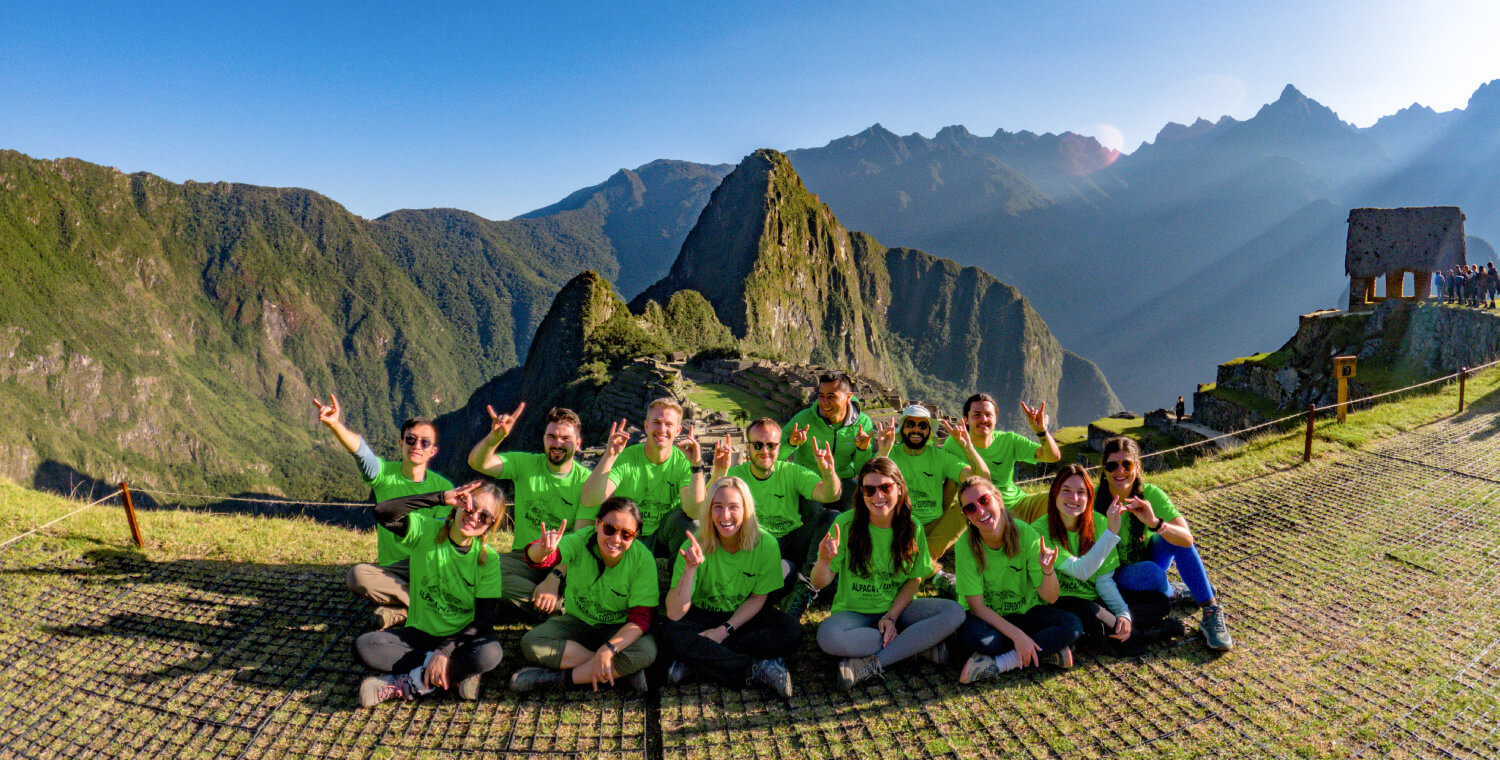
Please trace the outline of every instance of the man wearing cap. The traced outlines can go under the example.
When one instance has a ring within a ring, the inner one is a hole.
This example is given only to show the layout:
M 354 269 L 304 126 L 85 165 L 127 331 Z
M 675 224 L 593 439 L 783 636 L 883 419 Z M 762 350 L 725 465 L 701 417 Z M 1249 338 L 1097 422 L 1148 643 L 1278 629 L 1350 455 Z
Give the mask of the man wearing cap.
M 781 431 L 781 459 L 793 461 L 814 472 L 819 468 L 815 447 L 808 442 L 815 441 L 817 446 L 831 450 L 834 459 L 835 471 L 842 482 L 839 508 L 846 511 L 852 504 L 855 474 L 872 456 L 871 443 L 874 425 L 873 420 L 861 411 L 853 395 L 850 379 L 841 372 L 828 372 L 819 377 L 816 403 L 793 416 Z
M 950 481 L 956 484 L 973 475 L 990 478 L 989 467 L 975 449 L 965 428 L 953 426 L 944 419 L 943 424 L 954 446 L 963 452 L 964 459 L 960 459 L 935 446 L 929 446 L 933 433 L 933 419 L 929 409 L 919 404 L 912 404 L 904 409 L 898 422 L 880 426 L 878 433 L 879 454 L 890 458 L 896 463 L 906 482 L 913 518 L 924 526 L 924 533 L 935 527 L 947 511 L 957 511 L 956 504 L 945 501 L 945 483 Z M 959 533 L 944 535 L 928 534 L 928 550 L 938 574 L 932 582 L 939 587 L 954 585 L 954 576 L 941 570 L 937 560 L 956 542 Z M 900 446 L 895 445 L 899 436 Z

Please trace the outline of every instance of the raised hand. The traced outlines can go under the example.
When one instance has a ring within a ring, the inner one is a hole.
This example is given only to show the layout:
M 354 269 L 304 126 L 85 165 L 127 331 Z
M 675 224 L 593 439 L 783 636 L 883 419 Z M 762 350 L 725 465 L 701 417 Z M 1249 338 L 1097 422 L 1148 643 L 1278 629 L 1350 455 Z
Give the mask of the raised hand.
M 627 424 L 624 418 L 612 424 L 603 456 L 612 458 L 616 457 L 625 449 L 629 442 L 629 435 L 626 431 Z
M 701 446 L 694 434 L 694 427 L 690 423 L 686 428 L 683 438 L 679 439 L 676 444 L 679 449 L 685 454 L 692 466 L 696 467 L 702 465 L 701 450 Z
M 957 440 L 965 449 L 972 448 L 972 440 L 966 425 L 961 424 L 956 426 L 950 422 L 947 418 L 943 418 L 941 423 L 949 436 Z
M 1039 545 L 1039 563 L 1045 575 L 1054 572 L 1055 563 L 1058 555 L 1058 550 L 1048 548 L 1044 537 L 1041 537 Z
M 897 421 L 893 419 L 877 425 L 877 434 L 876 445 L 881 456 L 888 456 L 893 448 L 897 437 Z
M 511 414 L 497 414 L 492 405 L 485 406 L 491 419 L 491 434 L 498 434 L 498 439 L 502 440 L 509 435 L 525 408 L 525 404 L 523 400 Z
M 565 518 L 556 530 L 548 530 L 545 522 L 540 523 L 540 535 L 539 540 L 543 558 L 547 557 L 557 550 L 561 540 L 566 534 L 567 521 Z
M 692 531 L 685 531 L 689 543 L 679 549 L 679 553 L 683 556 L 686 570 L 693 570 L 703 563 L 705 558 L 703 552 Z
M 730 446 L 728 436 L 723 439 L 715 443 L 713 452 L 712 473 L 714 480 L 725 476 L 730 465 L 732 451 Z
M 831 443 L 826 446 L 820 448 L 816 439 L 814 442 L 815 460 L 820 473 L 826 476 L 833 475 L 836 467 Z
M 322 423 L 331 427 L 341 421 L 341 406 L 335 395 L 329 394 L 329 404 L 325 405 L 317 398 L 312 399 L 313 403 L 318 407 L 318 420 Z
M 1154 523 L 1155 519 L 1154 510 L 1151 505 L 1150 502 L 1139 496 L 1132 496 L 1124 501 L 1123 506 L 1129 513 L 1144 524 L 1149 526 Z
M 444 504 L 451 507 L 458 507 L 462 506 L 467 507 L 471 498 L 471 493 L 481 486 L 481 481 L 475 480 L 442 493 Z
M 1023 412 L 1035 434 L 1041 435 L 1047 428 L 1048 418 L 1045 412 L 1045 401 L 1041 402 L 1038 407 L 1031 407 L 1022 400 L 1021 405 Z
M 1122 514 L 1125 510 L 1123 505 L 1118 497 L 1113 497 L 1111 503 L 1106 512 L 1107 522 L 1108 529 L 1118 535 L 1120 533 Z
M 798 448 L 805 444 L 808 438 L 808 433 L 810 428 L 809 424 L 800 426 L 793 424 L 792 429 L 787 441 L 787 445 L 793 448 Z
M 856 433 L 854 440 L 856 447 L 862 451 L 867 450 L 872 439 L 872 431 L 861 427 Z
M 825 536 L 818 546 L 818 555 L 820 560 L 829 561 L 833 560 L 837 556 L 840 545 L 840 528 L 836 523 L 832 528 L 831 532 Z

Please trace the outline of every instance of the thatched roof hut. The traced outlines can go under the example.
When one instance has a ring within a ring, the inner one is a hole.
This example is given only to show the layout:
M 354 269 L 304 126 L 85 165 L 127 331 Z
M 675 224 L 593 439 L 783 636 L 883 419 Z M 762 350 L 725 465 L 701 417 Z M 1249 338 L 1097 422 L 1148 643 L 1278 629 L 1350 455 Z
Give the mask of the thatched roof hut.
M 1395 272 L 1443 272 L 1466 261 L 1464 215 L 1457 206 L 1438 207 L 1376 208 L 1354 208 L 1349 213 L 1345 264 L 1346 274 L 1353 278 L 1376 278 Z

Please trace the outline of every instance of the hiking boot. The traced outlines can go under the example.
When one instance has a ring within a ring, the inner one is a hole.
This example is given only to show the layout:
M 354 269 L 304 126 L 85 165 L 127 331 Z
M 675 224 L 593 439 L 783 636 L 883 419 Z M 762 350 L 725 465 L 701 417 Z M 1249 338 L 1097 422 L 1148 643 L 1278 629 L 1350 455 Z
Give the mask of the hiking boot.
M 372 620 L 377 630 L 384 630 L 404 624 L 407 618 L 407 611 L 405 607 L 390 605 L 377 605 L 372 612 Z
M 626 678 L 624 681 L 638 693 L 645 694 L 649 688 L 649 684 L 645 670 L 640 670 Z
M 838 667 L 839 685 L 841 689 L 846 691 L 851 689 L 857 684 L 876 676 L 883 676 L 883 669 L 877 656 L 871 656 L 860 658 L 848 658 L 840 660 Z
M 369 676 L 360 683 L 359 698 L 362 707 L 369 708 L 385 701 L 399 697 L 405 701 L 412 701 L 414 697 L 414 690 L 408 677 L 404 674 L 400 675 Z
M 938 571 L 928 580 L 929 584 L 938 596 L 957 601 L 956 576 L 952 573 L 945 571 Z
M 781 611 L 799 622 L 802 616 L 813 601 L 817 592 L 807 583 L 798 582 L 781 602 Z
M 543 686 L 556 685 L 564 685 L 566 672 L 562 670 L 538 666 L 531 666 L 519 669 L 513 675 L 510 681 L 509 687 L 511 691 L 521 693 L 528 692 Z
M 1184 582 L 1176 580 L 1168 580 L 1172 590 L 1171 603 L 1177 606 L 1199 606 L 1189 587 Z
M 752 664 L 747 682 L 760 684 L 765 686 L 778 696 L 784 699 L 790 699 L 792 695 L 792 683 L 789 671 L 779 659 L 763 659 Z
M 679 684 L 687 678 L 689 671 L 688 667 L 683 663 L 679 661 L 673 661 L 669 666 L 666 673 L 666 683 L 673 685 Z
M 1001 666 L 997 658 L 993 656 L 977 653 L 972 655 L 965 663 L 961 671 L 959 678 L 960 683 L 966 684 L 981 680 L 995 678 L 1012 668 L 1005 668 Z
M 1074 665 L 1073 653 L 1071 647 L 1063 647 L 1062 649 L 1044 654 L 1040 659 L 1042 663 L 1054 666 L 1061 669 L 1071 669 Z
M 946 665 L 949 661 L 949 652 L 945 641 L 937 644 L 930 648 L 919 653 L 919 656 L 939 666 Z
M 474 701 L 478 698 L 480 687 L 480 674 L 475 674 L 458 682 L 457 687 L 457 693 L 460 699 L 466 701 Z
M 1213 604 L 1204 607 L 1200 627 L 1208 647 L 1215 650 L 1224 651 L 1232 649 L 1233 641 L 1228 631 L 1224 613 L 1220 604 Z

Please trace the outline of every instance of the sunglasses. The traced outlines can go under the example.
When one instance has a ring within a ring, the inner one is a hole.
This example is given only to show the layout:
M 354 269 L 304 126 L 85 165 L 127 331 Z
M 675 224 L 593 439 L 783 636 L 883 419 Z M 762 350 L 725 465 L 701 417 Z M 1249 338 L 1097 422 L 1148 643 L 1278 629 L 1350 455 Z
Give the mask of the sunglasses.
M 482 526 L 487 526 L 495 522 L 496 518 L 494 514 L 483 511 L 476 505 L 471 503 L 464 507 L 465 514 L 473 516 L 477 515 Z
M 961 505 L 962 514 L 971 515 L 976 513 L 980 507 L 988 509 L 992 506 L 993 502 L 991 495 L 986 493 L 981 495 L 973 502 L 966 502 Z
M 895 483 L 885 483 L 877 485 L 862 485 L 861 489 L 865 497 L 872 497 L 879 493 L 883 493 L 889 495 L 895 492 Z
M 755 451 L 772 450 L 779 449 L 780 443 L 778 442 L 749 441 L 748 444 L 751 449 Z
M 415 435 L 408 434 L 403 439 L 405 445 L 415 448 L 422 449 L 432 448 L 434 445 L 434 441 L 428 438 L 420 438 Z
M 612 537 L 618 534 L 624 541 L 629 542 L 633 540 L 637 535 L 636 531 L 620 528 L 608 523 L 600 523 L 600 527 L 606 537 Z
M 1107 473 L 1112 473 L 1121 468 L 1126 474 L 1134 470 L 1135 464 L 1133 460 L 1125 459 L 1127 460 L 1108 461 L 1103 463 L 1103 468 Z
M 929 424 L 925 422 L 920 422 L 911 420 L 907 420 L 903 425 L 904 429 L 912 429 L 925 431 L 930 430 Z

